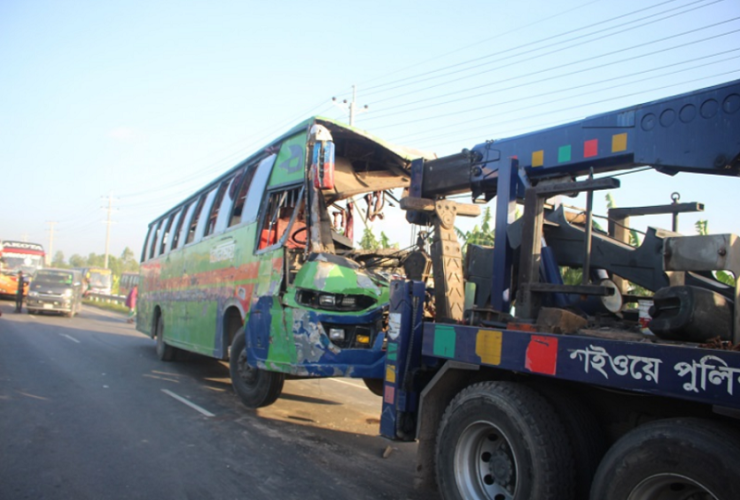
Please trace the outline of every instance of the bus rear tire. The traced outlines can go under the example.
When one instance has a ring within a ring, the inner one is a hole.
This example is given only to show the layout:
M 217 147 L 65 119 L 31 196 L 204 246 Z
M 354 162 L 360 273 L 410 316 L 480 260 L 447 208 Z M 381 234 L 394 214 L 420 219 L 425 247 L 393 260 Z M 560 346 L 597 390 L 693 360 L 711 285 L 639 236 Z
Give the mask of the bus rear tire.
M 607 453 L 599 466 L 592 485 L 591 498 L 606 500 L 623 500 L 634 498 L 638 500 L 665 499 L 703 498 L 720 500 L 740 498 L 740 485 L 737 481 L 738 467 L 740 460 L 740 436 L 731 429 L 710 421 L 693 418 L 660 420 L 643 425 L 626 434 L 615 443 Z
M 243 330 L 235 337 L 231 347 L 231 352 L 229 363 L 233 388 L 243 404 L 250 409 L 255 409 L 273 404 L 281 394 L 285 378 L 283 373 L 273 372 L 260 369 L 256 367 L 251 367 L 247 362 L 245 334 Z
M 562 424 L 554 410 L 542 396 L 532 389 L 518 383 L 498 381 L 477 383 L 461 391 L 447 407 L 441 422 L 436 445 L 436 468 L 438 485 L 443 498 L 460 500 L 477 499 L 573 499 L 574 485 L 573 455 Z
M 157 319 L 156 330 L 156 353 L 158 358 L 162 361 L 169 362 L 174 360 L 177 352 L 177 349 L 165 343 L 163 336 L 164 336 L 164 323 L 163 316 L 160 314 Z

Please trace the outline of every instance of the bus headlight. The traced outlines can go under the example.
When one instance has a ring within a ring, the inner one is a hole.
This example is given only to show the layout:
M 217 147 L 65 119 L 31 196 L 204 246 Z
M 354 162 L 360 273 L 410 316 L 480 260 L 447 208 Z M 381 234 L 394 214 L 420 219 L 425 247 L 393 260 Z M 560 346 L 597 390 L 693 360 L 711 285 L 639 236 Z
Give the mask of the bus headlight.
M 68 289 L 64 291 L 62 295 L 67 298 L 72 297 L 73 293 L 73 291 L 72 289 Z
M 359 311 L 367 309 L 374 306 L 378 302 L 372 297 L 364 295 L 358 295 L 324 293 L 303 289 L 296 292 L 296 301 L 300 304 L 311 308 L 338 311 Z
M 329 339 L 335 342 L 339 341 L 340 342 L 344 340 L 345 338 L 345 333 L 343 329 L 339 328 L 330 328 L 329 331 Z
M 33 297 L 35 298 L 39 296 L 39 293 L 36 291 L 29 291 L 28 294 L 29 297 Z

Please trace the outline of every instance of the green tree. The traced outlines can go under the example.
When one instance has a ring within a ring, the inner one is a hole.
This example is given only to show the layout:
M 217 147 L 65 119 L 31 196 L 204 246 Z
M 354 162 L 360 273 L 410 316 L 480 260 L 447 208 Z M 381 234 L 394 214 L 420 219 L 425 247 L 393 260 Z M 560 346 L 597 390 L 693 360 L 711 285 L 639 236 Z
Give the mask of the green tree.
M 51 262 L 52 267 L 63 268 L 68 266 L 65 262 L 64 254 L 61 250 L 57 250 L 59 251 L 56 251 L 53 258 Z
M 463 253 L 467 245 L 471 244 L 487 246 L 493 246 L 495 238 L 495 228 L 492 223 L 493 219 L 491 214 L 490 207 L 487 206 L 482 216 L 481 225 L 475 225 L 471 231 L 463 232 L 459 228 L 455 228 L 458 238 L 463 240 Z
M 74 268 L 86 267 L 87 263 L 87 260 L 83 257 L 78 254 L 73 254 L 69 259 L 69 265 Z
M 381 231 L 380 240 L 380 248 L 385 249 L 398 249 L 399 245 L 398 243 L 391 243 L 388 237 L 385 233 Z
M 120 257 L 122 266 L 122 272 L 139 272 L 139 264 L 137 260 L 133 251 L 129 247 L 125 247 Z
M 376 250 L 380 248 L 380 244 L 373 233 L 371 228 L 368 226 L 366 226 L 363 232 L 363 236 L 359 243 L 361 248 L 367 250 Z

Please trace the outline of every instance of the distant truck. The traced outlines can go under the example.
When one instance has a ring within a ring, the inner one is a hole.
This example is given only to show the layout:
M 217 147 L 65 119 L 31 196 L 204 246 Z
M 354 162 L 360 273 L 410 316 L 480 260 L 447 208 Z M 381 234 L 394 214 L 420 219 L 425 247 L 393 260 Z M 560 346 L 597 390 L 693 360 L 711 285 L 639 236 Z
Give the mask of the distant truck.
M 109 269 L 97 267 L 85 267 L 81 268 L 74 268 L 81 272 L 85 286 L 84 295 L 87 295 L 91 293 L 106 295 L 110 295 L 112 292 L 112 284 L 113 280 L 112 271 Z
M 28 279 L 35 271 L 44 267 L 45 252 L 43 246 L 37 243 L 33 243 L 10 240 L 3 240 L 0 244 L 0 296 L 15 296 L 17 292 L 17 277 L 18 271 L 23 271 Z M 26 294 L 28 287 L 26 283 L 24 294 Z

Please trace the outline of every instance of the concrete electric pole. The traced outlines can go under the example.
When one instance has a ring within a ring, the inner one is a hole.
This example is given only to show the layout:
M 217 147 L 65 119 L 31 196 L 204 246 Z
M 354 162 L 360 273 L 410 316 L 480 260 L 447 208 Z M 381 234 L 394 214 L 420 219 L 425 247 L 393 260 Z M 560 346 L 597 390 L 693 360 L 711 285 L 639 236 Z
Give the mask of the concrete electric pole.
M 352 101 L 348 103 L 346 99 L 341 102 L 342 103 L 338 102 L 336 97 L 333 97 L 332 100 L 335 105 L 341 108 L 349 111 L 349 125 L 354 127 L 355 115 L 359 113 L 365 112 L 369 109 L 369 105 L 365 105 L 362 110 L 357 111 L 356 94 L 356 85 L 352 85 Z
M 48 221 L 45 223 L 49 224 L 49 249 L 46 258 L 46 265 L 50 265 L 53 261 L 53 251 L 54 231 L 54 227 L 59 221 Z
M 111 219 L 111 215 L 113 210 L 112 206 L 113 198 L 110 193 L 107 197 L 108 201 L 107 210 L 107 217 L 105 222 L 106 226 L 105 254 L 104 259 L 104 268 L 108 269 L 109 265 L 109 253 L 110 233 L 110 229 L 113 222 Z M 100 207 L 105 209 L 107 207 Z

